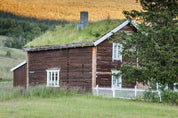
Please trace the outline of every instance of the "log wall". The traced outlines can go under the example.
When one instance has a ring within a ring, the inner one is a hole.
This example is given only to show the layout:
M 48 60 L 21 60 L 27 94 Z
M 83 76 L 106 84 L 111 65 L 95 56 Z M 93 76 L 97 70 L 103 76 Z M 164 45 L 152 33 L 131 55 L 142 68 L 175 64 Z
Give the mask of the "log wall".
M 64 49 L 52 50 L 44 51 L 28 52 L 29 60 L 29 85 L 31 86 L 35 85 L 42 84 L 46 85 L 47 79 L 47 74 L 46 69 L 55 68 L 60 68 L 59 77 L 60 75 L 59 83 L 60 87 L 61 85 L 70 86 L 76 86 L 81 87 L 87 89 L 91 88 L 92 82 L 92 48 L 90 47 L 86 47 L 82 48 L 78 48 Z
M 14 80 L 13 81 L 13 87 L 21 86 L 25 88 L 26 88 L 26 70 L 27 64 L 25 64 L 20 67 L 14 70 L 13 75 Z
M 115 70 L 116 68 L 116 66 L 120 68 L 122 63 L 127 63 L 128 60 L 123 57 L 122 62 L 119 60 L 114 60 L 113 62 L 112 57 L 112 51 L 113 45 L 112 41 L 106 40 L 105 41 L 98 45 L 97 48 L 97 70 L 96 68 L 97 72 L 96 85 L 99 85 L 101 87 L 111 87 L 111 79 L 112 81 L 111 74 L 111 70 Z M 136 29 L 132 27 L 128 24 L 128 25 L 121 29 L 118 33 L 121 31 L 125 31 L 127 33 L 136 32 Z M 132 84 L 134 85 L 121 86 L 124 87 L 134 87 L 135 83 Z M 116 39 L 116 36 L 110 36 L 114 39 Z

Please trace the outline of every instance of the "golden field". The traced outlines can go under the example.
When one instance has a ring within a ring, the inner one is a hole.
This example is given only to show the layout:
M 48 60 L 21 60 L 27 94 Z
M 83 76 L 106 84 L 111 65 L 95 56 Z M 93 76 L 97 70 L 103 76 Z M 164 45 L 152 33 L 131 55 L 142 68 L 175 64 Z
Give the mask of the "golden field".
M 136 4 L 136 0 L 0 0 L 0 10 L 12 13 L 21 16 L 26 16 L 26 17 L 42 19 L 60 20 L 75 21 L 73 22 L 79 21 L 80 15 L 79 11 L 88 11 L 89 13 L 89 20 L 91 21 L 95 21 L 107 18 L 109 13 L 110 18 L 113 19 L 122 19 L 125 17 L 122 13 L 123 10 L 130 10 L 134 9 L 137 10 L 141 10 L 141 6 L 137 2 Z

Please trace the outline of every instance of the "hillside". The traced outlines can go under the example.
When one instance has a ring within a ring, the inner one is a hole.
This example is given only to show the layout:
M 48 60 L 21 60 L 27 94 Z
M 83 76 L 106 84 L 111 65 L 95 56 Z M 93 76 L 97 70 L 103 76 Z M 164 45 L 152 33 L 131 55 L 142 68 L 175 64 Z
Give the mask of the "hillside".
M 3 47 L 3 40 L 5 40 L 9 37 L 1 36 L 0 37 L 0 78 L 5 79 L 12 79 L 13 75 L 13 73 L 9 70 L 13 67 L 25 60 L 26 56 L 25 57 L 25 52 L 22 51 L 22 50 L 11 48 Z
M 34 18 L 43 19 L 62 20 L 75 21 L 79 21 L 79 12 L 82 11 L 88 11 L 89 13 L 89 20 L 91 21 L 95 21 L 103 19 L 106 19 L 109 15 L 111 19 L 122 19 L 125 17 L 122 13 L 123 10 L 133 10 L 131 9 L 140 10 L 141 6 L 134 0 L 5 0 L 1 0 L 0 3 L 0 10 L 12 13 L 16 15 Z
M 103 20 L 95 22 L 89 23 L 91 24 L 87 26 L 82 30 L 77 30 L 77 24 L 65 24 L 65 26 L 62 26 L 60 25 L 55 28 L 48 31 L 43 35 L 42 35 L 39 37 L 28 43 L 25 47 L 36 46 L 52 45 L 63 44 L 79 43 L 83 43 L 85 42 L 90 43 L 98 39 L 105 34 L 119 25 L 125 21 L 123 20 L 114 20 L 106 19 L 108 20 Z

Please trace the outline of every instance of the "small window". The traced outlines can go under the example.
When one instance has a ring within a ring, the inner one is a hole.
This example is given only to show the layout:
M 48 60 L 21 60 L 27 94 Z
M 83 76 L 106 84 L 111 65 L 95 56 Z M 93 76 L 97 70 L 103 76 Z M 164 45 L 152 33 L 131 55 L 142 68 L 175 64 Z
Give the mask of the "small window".
M 178 83 L 174 83 L 174 90 L 178 91 Z
M 59 71 L 61 70 L 57 69 L 50 69 L 46 70 L 47 72 L 47 86 L 50 87 L 59 87 Z
M 113 60 L 118 60 L 122 61 L 122 53 L 121 55 L 122 49 L 122 45 L 118 43 L 113 43 Z
M 112 81 L 111 84 L 112 82 L 112 87 L 118 88 L 122 88 L 122 80 L 121 76 L 118 77 L 113 75 L 114 74 L 116 74 L 120 72 L 116 70 L 112 70 Z

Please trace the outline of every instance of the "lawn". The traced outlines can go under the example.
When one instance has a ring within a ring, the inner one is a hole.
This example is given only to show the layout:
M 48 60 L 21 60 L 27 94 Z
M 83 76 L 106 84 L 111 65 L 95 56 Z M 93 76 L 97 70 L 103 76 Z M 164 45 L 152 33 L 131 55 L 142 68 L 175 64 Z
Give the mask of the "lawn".
M 46 98 L 34 97 L 25 98 L 21 97 L 17 98 L 11 98 L 11 100 L 8 100 L 0 101 L 0 118 L 50 118 L 48 117 L 57 118 L 177 118 L 178 114 L 178 106 L 167 104 L 162 104 L 150 103 L 139 101 L 126 100 L 109 98 L 97 97 L 87 94 L 82 95 L 80 94 L 70 94 L 66 95 L 62 95 L 58 97 L 50 97 Z M 12 90 L 12 82 L 0 82 L 0 89 L 6 89 Z M 0 94 L 2 94 L 1 90 Z
M 47 118 L 51 117 L 66 118 L 131 118 L 129 117 L 136 118 L 176 118 L 178 115 L 178 108 L 177 106 L 173 106 L 158 104 L 147 103 L 130 101 L 117 99 L 92 97 L 84 95 L 78 95 L 74 96 L 73 96 L 54 98 L 32 99 L 23 99 L 15 100 L 0 102 L 0 118 L 7 118 L 5 117 L 12 118 Z

